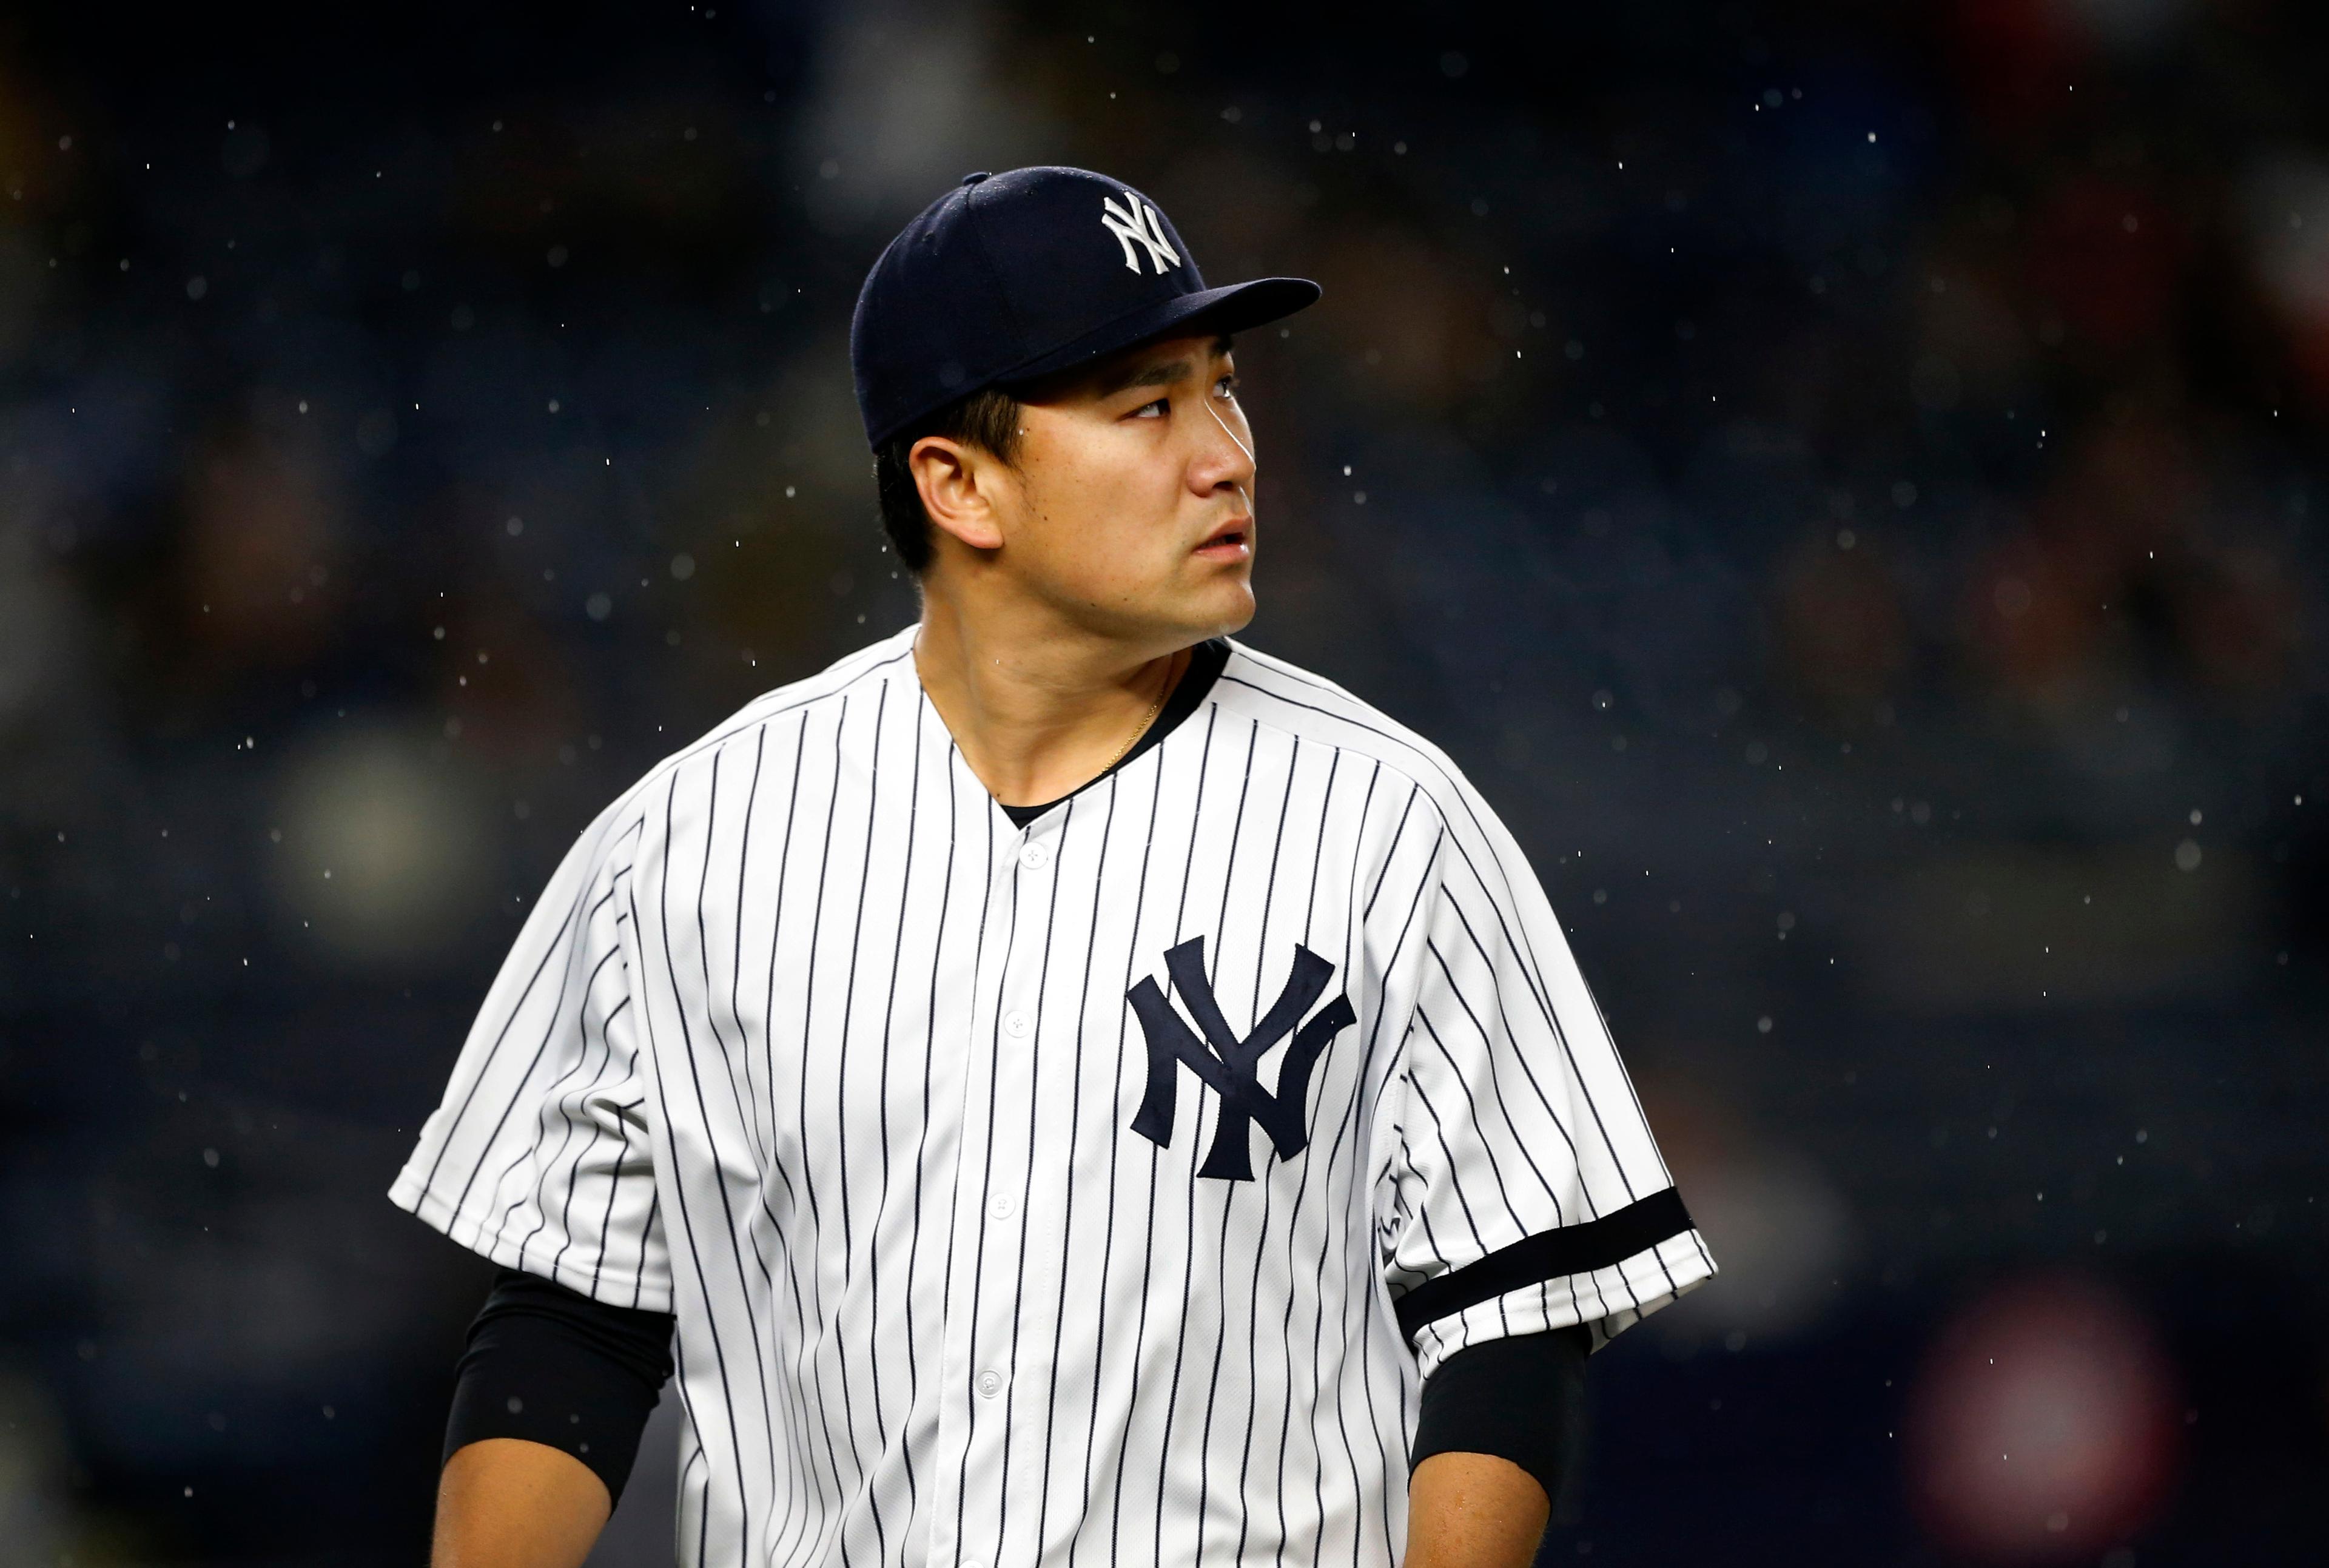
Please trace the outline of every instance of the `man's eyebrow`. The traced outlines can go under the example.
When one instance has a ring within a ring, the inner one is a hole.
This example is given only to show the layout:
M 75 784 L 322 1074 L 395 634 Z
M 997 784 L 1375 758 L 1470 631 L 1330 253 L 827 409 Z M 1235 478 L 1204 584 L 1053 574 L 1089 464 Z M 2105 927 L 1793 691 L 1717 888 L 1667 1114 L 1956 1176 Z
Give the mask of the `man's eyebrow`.
M 1191 364 L 1186 356 L 1168 360 L 1151 362 L 1112 373 L 1100 383 L 1097 395 L 1105 399 L 1133 388 L 1164 387 L 1177 383 L 1190 375 Z M 1210 346 L 1214 355 L 1227 354 L 1233 345 L 1230 335 L 1224 335 L 1216 338 Z
M 1104 400 L 1133 388 L 1170 386 L 1186 378 L 1190 372 L 1190 362 L 1185 356 L 1142 363 L 1113 372 L 1100 383 L 1098 395 Z

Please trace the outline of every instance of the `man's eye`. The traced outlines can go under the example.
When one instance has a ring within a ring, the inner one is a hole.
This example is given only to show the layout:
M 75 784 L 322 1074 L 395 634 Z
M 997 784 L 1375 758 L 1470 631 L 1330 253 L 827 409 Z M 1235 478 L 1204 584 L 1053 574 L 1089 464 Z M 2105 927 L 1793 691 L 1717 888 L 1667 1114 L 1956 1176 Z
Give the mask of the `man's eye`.
M 1134 411 L 1132 418 L 1163 417 L 1168 409 L 1168 400 L 1161 397 Z
M 1240 383 L 1235 373 L 1225 373 L 1216 383 L 1215 389 L 1217 395 L 1227 397 L 1234 397 Z

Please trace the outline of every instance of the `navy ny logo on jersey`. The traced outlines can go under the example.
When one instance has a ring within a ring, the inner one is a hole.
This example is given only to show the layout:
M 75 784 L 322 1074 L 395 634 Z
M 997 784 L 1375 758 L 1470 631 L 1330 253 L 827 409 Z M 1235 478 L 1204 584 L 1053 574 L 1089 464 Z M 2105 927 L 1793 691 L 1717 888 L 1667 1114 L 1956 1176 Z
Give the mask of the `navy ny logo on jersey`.
M 1206 975 L 1202 936 L 1169 949 L 1164 959 L 1174 988 L 1204 1035 L 1202 1042 L 1177 1014 L 1153 977 L 1146 977 L 1127 995 L 1146 1037 L 1148 1073 L 1146 1093 L 1130 1129 L 1164 1148 L 1171 1145 L 1177 1107 L 1177 1063 L 1185 1065 L 1221 1097 L 1222 1113 L 1198 1176 L 1228 1180 L 1251 1180 L 1249 1126 L 1259 1123 L 1281 1161 L 1302 1152 L 1309 1139 L 1305 1119 L 1308 1080 L 1317 1060 L 1335 1034 L 1356 1021 L 1347 996 L 1337 996 L 1296 1031 L 1297 1025 L 1323 991 L 1336 966 L 1297 943 L 1293 970 L 1277 999 L 1249 1034 L 1240 1039 L 1224 1018 Z M 1263 1090 L 1256 1072 L 1260 1058 L 1291 1032 L 1294 1037 L 1280 1067 L 1276 1093 Z

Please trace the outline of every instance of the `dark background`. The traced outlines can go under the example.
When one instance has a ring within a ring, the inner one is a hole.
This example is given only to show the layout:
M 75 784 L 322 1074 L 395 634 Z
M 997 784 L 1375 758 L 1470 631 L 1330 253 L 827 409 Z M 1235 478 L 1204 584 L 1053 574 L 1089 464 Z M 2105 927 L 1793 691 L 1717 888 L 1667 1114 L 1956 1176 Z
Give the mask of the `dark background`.
M 392 7 L 9 7 L 0 47 L 0 1557 L 37 1563 L 420 1563 L 452 1362 L 488 1270 L 384 1198 L 521 916 L 578 828 L 649 765 L 750 699 L 910 619 L 914 599 L 881 548 L 844 348 L 855 286 L 889 233 L 966 170 L 1071 161 L 1133 181 L 1170 213 L 1213 280 L 1292 271 L 1324 282 L 1323 304 L 1239 345 L 1262 457 L 1259 646 L 1333 677 L 1444 742 L 1531 849 L 1725 1273 L 1597 1357 L 1591 1470 L 1547 1541 L 1549 1563 L 2317 1563 L 2329 1478 L 2329 1289 L 2323 1256 L 2329 771 L 2322 518 L 2329 509 L 2329 8 L 2299 0 L 2020 0 L 1514 8 L 678 4 L 523 10 L 426 0 Z M 667 1562 L 653 1458 L 601 1559 Z

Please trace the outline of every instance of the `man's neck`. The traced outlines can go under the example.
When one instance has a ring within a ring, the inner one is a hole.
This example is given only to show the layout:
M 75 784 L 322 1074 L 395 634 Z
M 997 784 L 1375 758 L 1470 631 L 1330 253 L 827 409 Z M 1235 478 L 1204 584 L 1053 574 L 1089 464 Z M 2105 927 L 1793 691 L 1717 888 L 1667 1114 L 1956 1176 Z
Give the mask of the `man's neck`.
M 1026 624 L 969 613 L 941 594 L 926 594 L 913 653 L 922 686 L 974 772 L 997 800 L 1006 805 L 1038 805 L 1068 795 L 1107 770 L 1155 715 L 1187 662 L 1185 651 L 1119 643 L 1066 624 Z

